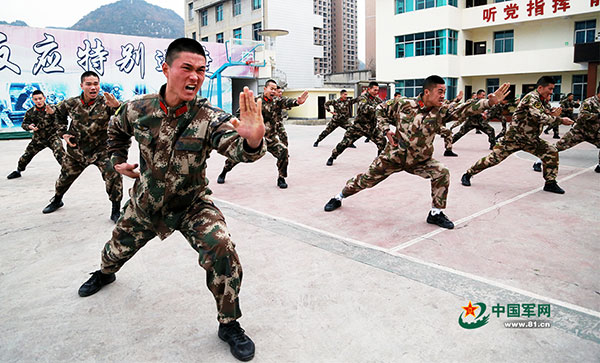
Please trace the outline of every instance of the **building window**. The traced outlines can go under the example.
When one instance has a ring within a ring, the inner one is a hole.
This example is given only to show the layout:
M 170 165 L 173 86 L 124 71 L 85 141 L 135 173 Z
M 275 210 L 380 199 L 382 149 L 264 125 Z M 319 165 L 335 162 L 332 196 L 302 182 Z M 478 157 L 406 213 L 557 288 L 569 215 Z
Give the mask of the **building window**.
M 458 0 L 395 0 L 395 14 L 399 14 L 413 11 L 449 5 L 456 7 L 458 7 Z
M 252 8 L 253 10 L 260 9 L 261 7 L 261 0 L 252 0 Z
M 506 31 L 494 32 L 494 53 L 513 52 L 514 46 L 513 48 L 514 38 L 514 32 L 515 31 L 511 30 Z
M 223 4 L 219 4 L 221 5 L 217 5 L 215 8 L 216 18 L 215 16 L 216 22 L 218 22 L 223 20 Z
M 236 16 L 241 14 L 242 13 L 242 9 L 241 0 L 233 0 L 233 16 Z
M 553 76 L 554 79 L 556 83 L 554 88 L 552 98 L 551 100 L 554 101 L 560 101 L 561 97 L 561 92 L 562 76 Z
M 240 28 L 235 28 L 237 29 L 233 29 L 233 38 L 237 39 L 241 39 L 242 37 L 242 29 Z
M 457 94 L 457 87 L 458 79 L 456 78 L 444 78 L 444 79 L 446 83 L 446 99 L 451 100 L 455 98 Z
M 220 33 L 216 34 L 216 42 L 219 43 L 224 43 L 223 33 Z
M 454 30 L 446 29 L 441 30 L 399 36 L 395 36 L 396 58 L 403 58 L 415 56 L 452 54 L 457 55 L 457 42 L 458 32 Z
M 201 40 L 201 42 L 208 42 L 208 37 L 202 37 Z
M 487 94 L 493 93 L 494 92 L 499 88 L 500 84 L 499 78 L 489 78 L 491 79 L 486 79 L 486 84 Z
M 424 84 L 424 79 L 408 79 L 406 80 L 396 80 L 395 87 L 396 91 L 400 92 L 403 97 L 417 97 L 422 90 L 423 82 Z
M 252 24 L 253 36 L 253 40 L 258 41 L 262 40 L 262 36 L 258 33 L 262 30 L 262 24 L 263 23 L 260 22 Z
M 572 82 L 572 92 L 574 95 L 574 99 L 577 100 L 581 101 L 585 99 L 586 98 L 587 82 L 587 75 L 585 74 L 583 75 L 573 75 Z
M 575 23 L 575 44 L 590 43 L 595 41 L 596 25 L 596 19 L 593 20 L 583 21 Z
M 197 39 L 196 34 L 196 32 L 192 32 L 192 39 L 196 40 Z
M 208 24 L 208 12 L 207 10 L 203 10 L 202 12 L 201 10 L 201 26 L 207 26 Z
M 189 20 L 193 20 L 194 16 L 193 3 L 188 3 L 188 18 Z

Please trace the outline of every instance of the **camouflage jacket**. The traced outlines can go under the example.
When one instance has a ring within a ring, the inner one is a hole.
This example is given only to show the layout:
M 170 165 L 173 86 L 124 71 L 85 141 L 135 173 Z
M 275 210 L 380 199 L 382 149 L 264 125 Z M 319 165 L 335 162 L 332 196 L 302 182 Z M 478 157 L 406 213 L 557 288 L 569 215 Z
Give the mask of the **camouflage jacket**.
M 491 107 L 488 112 L 488 120 L 494 120 L 492 119 L 503 120 L 507 116 L 511 116 L 514 112 L 518 103 L 517 101 L 509 101 L 506 103 L 499 103 Z
M 84 104 L 83 95 L 70 98 L 60 103 L 56 108 L 56 119 L 59 126 L 58 134 L 61 138 L 64 134 L 74 135 L 74 148 L 67 145 L 67 153 L 71 156 L 80 161 L 89 163 L 107 156 L 106 152 L 107 132 L 108 125 L 111 115 L 113 115 L 116 109 L 106 105 L 105 98 L 99 95 L 95 100 Z M 67 128 L 68 116 L 72 120 Z
M 578 126 L 583 128 L 592 135 L 597 135 L 600 139 L 600 98 L 596 95 L 589 98 L 585 99 L 581 106 L 577 121 Z
M 568 100 L 570 99 L 566 98 L 560 101 L 560 106 L 562 110 L 561 116 L 566 117 L 573 118 L 573 113 L 575 109 L 580 107 L 579 103 L 573 100 L 574 101 L 570 101 Z
M 285 97 L 275 97 L 271 100 L 267 99 L 264 95 L 260 95 L 257 100 L 262 97 L 262 111 L 265 127 L 265 138 L 271 138 L 277 131 L 277 124 L 282 121 L 282 111 L 285 109 L 290 109 L 299 105 L 296 99 L 293 99 Z
M 526 95 L 522 98 L 513 114 L 512 121 L 505 137 L 507 139 L 520 140 L 524 141 L 534 139 L 539 137 L 545 125 L 554 125 L 561 122 L 561 118 L 557 116 L 556 117 L 549 115 L 552 111 L 549 102 L 542 100 L 538 91 L 534 90 Z
M 416 99 L 406 98 L 392 99 L 378 106 L 377 111 L 378 125 L 384 136 L 392 125 L 396 127 L 395 137 L 398 144 L 396 148 L 406 150 L 407 163 L 413 164 L 425 161 L 431 158 L 433 153 L 433 142 L 436 134 L 443 136 L 449 131 L 444 127 L 445 120 L 456 119 L 482 112 L 489 107 L 489 102 L 486 98 L 476 102 L 466 102 L 461 104 L 453 103 L 445 103 L 440 107 L 425 107 L 420 94 Z
M 358 97 L 355 102 L 359 104 L 358 105 L 357 114 L 355 118 L 355 123 L 366 125 L 370 127 L 376 127 L 377 121 L 376 110 L 377 106 L 383 102 L 380 98 L 376 96 L 374 97 L 366 92 Z
M 283 127 L 283 123 L 284 113 L 286 110 L 290 110 L 291 108 L 296 106 L 290 106 L 290 101 L 289 103 L 290 98 L 284 97 L 277 97 L 284 100 L 283 101 L 283 102 L 289 104 L 281 109 L 277 116 L 277 118 L 275 122 L 276 128 L 277 129 L 279 129 Z M 296 99 L 291 99 L 294 100 Z
M 334 112 L 336 113 L 333 117 L 334 120 L 346 120 L 350 118 L 352 114 L 352 105 L 358 102 L 360 98 L 346 98 L 344 101 L 339 98 L 334 100 L 330 100 L 325 102 L 324 106 L 326 110 L 330 111 L 330 106 L 333 106 Z
M 108 130 L 108 148 L 113 165 L 126 162 L 132 135 L 139 144 L 140 156 L 140 177 L 136 181 L 130 194 L 132 203 L 146 215 L 151 217 L 161 238 L 166 237 L 176 227 L 188 208 L 210 193 L 206 176 L 206 162 L 213 149 L 230 159 L 239 162 L 251 162 L 260 158 L 266 151 L 266 143 L 262 142 L 261 146 L 254 150 L 238 135 L 230 121 L 232 115 L 209 105 L 206 99 L 197 97 L 193 100 L 172 108 L 167 107 L 163 97 L 165 86 L 162 86 L 160 94 L 152 94 L 136 97 L 122 105 L 112 118 Z
M 46 112 L 45 107 L 39 109 L 35 106 L 26 111 L 21 127 L 27 131 L 31 131 L 29 128 L 30 125 L 34 125 L 39 129 L 33 132 L 33 139 L 42 139 L 46 140 L 54 137 L 58 137 L 58 131 L 59 127 L 56 121 L 56 113 L 51 115 Z
M 473 125 L 482 125 L 488 122 L 483 116 L 481 112 L 477 114 L 473 114 L 465 115 L 459 118 L 460 123 L 467 123 Z M 477 104 L 482 100 L 480 99 L 474 98 L 476 99 L 471 99 L 467 100 L 464 104 L 469 105 Z

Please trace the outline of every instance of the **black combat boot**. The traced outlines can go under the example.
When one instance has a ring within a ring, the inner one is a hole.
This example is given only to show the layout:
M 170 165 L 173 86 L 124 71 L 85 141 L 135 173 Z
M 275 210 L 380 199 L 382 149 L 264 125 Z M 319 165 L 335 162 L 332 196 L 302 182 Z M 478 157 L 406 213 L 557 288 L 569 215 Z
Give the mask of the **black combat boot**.
M 225 179 L 227 172 L 224 168 L 223 171 L 219 175 L 217 179 L 217 183 L 219 184 L 223 184 L 225 181 Z
M 42 211 L 45 214 L 51 213 L 55 211 L 64 205 L 62 201 L 62 196 L 56 195 L 51 199 L 49 206 L 48 204 Z
M 555 132 L 553 136 L 553 139 L 560 139 L 559 133 L 557 132 Z
M 464 186 L 471 186 L 470 180 L 472 176 L 472 175 L 466 173 L 462 175 L 461 180 L 461 184 Z
M 219 338 L 229 344 L 231 354 L 240 361 L 249 361 L 253 359 L 255 352 L 255 346 L 252 340 L 246 335 L 244 330 L 237 321 L 234 321 L 226 324 L 220 323 L 218 330 L 218 334 Z
M 356 148 L 356 146 L 354 143 L 348 146 L 350 148 Z
M 18 170 L 16 170 L 12 172 L 7 176 L 7 179 L 13 179 L 21 177 L 21 172 Z
M 446 149 L 443 155 L 449 157 L 457 157 L 458 155 L 451 150 L 453 149 Z
M 563 194 L 566 192 L 561 188 L 559 187 L 556 181 L 547 181 L 544 186 L 543 189 L 544 191 L 551 192 L 559 194 Z
M 286 189 L 288 186 L 284 178 L 282 177 L 278 177 L 277 182 L 278 187 L 282 189 Z
M 113 201 L 112 204 L 112 208 L 110 218 L 116 224 L 120 216 L 120 201 Z
M 316 141 L 315 141 L 313 145 L 313 147 L 318 147 L 318 143 L 320 142 Z
M 596 173 L 600 173 L 600 164 L 598 164 L 595 169 L 594 169 Z
M 533 170 L 537 172 L 541 172 L 542 170 L 542 163 L 540 162 L 535 162 L 533 165 Z
M 331 198 L 327 203 L 324 208 L 325 211 L 329 212 L 341 207 L 342 203 L 341 200 L 335 199 L 337 198 Z
M 333 162 L 334 162 L 334 158 L 331 157 L 327 160 L 326 165 L 328 166 L 332 166 Z
M 78 293 L 80 297 L 86 297 L 94 294 L 99 291 L 102 287 L 111 283 L 115 281 L 116 277 L 114 273 L 106 274 L 103 273 L 99 270 L 96 271 L 89 274 L 93 276 L 91 277 L 79 288 Z
M 432 224 L 438 225 L 440 227 L 448 229 L 452 229 L 454 228 L 454 224 L 447 217 L 443 212 L 441 212 L 435 215 L 432 215 L 431 211 L 430 211 L 427 217 L 427 223 Z

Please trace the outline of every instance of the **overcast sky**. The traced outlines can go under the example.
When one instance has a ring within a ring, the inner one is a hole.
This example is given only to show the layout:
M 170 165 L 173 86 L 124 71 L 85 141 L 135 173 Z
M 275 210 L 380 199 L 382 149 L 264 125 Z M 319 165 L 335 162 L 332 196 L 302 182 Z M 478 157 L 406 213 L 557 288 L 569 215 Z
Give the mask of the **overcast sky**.
M 1 7 L 0 16 L 0 20 L 11 22 L 18 20 L 25 21 L 29 26 L 42 28 L 51 26 L 56 27 L 69 27 L 75 24 L 79 19 L 101 6 L 116 2 L 116 0 L 95 0 L 91 1 L 79 0 L 0 0 Z M 358 0 L 358 12 L 357 16 L 358 28 L 358 58 L 364 61 L 364 4 L 365 0 Z M 185 3 L 181 0 L 145 0 L 149 3 L 173 10 L 184 19 Z M 309 1 L 312 3 L 313 0 L 294 0 L 297 1 Z M 279 1 L 293 1 L 291 0 L 276 0 Z

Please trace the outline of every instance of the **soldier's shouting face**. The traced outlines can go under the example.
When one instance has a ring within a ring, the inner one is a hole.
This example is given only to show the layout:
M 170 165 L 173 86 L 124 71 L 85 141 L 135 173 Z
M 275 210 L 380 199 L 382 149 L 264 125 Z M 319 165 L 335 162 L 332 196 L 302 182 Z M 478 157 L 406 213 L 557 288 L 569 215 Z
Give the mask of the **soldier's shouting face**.
M 92 76 L 88 76 L 83 79 L 83 81 L 80 86 L 83 91 L 85 101 L 95 100 L 98 95 L 100 87 L 99 84 L 99 78 Z
M 546 86 L 538 86 L 538 88 L 537 89 L 542 99 L 543 100 L 550 101 L 550 97 L 553 93 L 555 86 L 554 84 L 549 84 Z
M 200 54 L 182 51 L 177 56 L 169 66 L 165 61 L 162 66 L 163 72 L 167 78 L 167 83 L 165 99 L 167 103 L 170 107 L 174 107 L 183 102 L 193 100 L 200 89 L 204 80 L 206 69 L 206 58 Z
M 267 82 L 264 87 L 263 92 L 264 96 L 268 98 L 269 99 L 273 99 L 277 91 L 277 86 L 275 83 L 271 82 Z
M 445 84 L 436 84 L 434 88 L 430 89 L 424 89 L 423 100 L 424 104 L 428 107 L 440 107 L 445 100 L 446 88 Z

